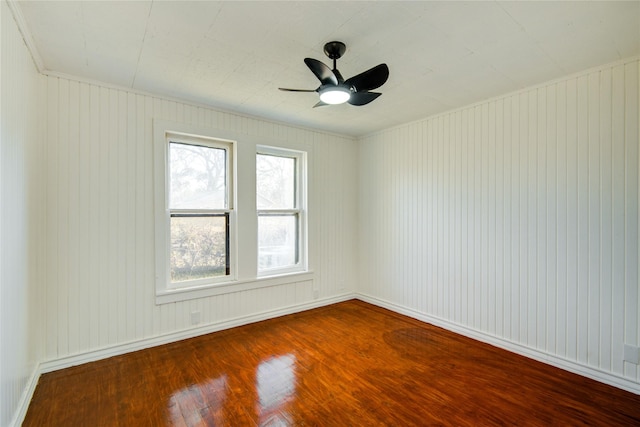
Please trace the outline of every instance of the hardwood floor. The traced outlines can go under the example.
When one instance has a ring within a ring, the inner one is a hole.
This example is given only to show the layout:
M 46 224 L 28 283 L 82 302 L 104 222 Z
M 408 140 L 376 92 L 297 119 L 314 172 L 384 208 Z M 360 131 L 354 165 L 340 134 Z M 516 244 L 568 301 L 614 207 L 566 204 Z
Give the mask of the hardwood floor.
M 62 370 L 43 375 L 36 389 L 23 426 L 396 426 L 563 425 L 640 426 L 640 396 L 614 388 L 452 333 L 356 300 L 342 303 Z

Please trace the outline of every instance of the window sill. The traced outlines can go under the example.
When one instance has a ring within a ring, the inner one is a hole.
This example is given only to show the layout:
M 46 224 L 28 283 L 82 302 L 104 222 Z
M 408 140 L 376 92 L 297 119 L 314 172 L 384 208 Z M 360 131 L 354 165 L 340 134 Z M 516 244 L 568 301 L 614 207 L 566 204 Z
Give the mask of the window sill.
M 172 289 L 160 292 L 156 292 L 156 305 L 171 303 L 242 291 L 306 281 L 314 279 L 315 275 L 313 271 L 306 271 L 270 276 L 266 276 L 240 280 L 230 282 L 206 285 L 196 287 Z

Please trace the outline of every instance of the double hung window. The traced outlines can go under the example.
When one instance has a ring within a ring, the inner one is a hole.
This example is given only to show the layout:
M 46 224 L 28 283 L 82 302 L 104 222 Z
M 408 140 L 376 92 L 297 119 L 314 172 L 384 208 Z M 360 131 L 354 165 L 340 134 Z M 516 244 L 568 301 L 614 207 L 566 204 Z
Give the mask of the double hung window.
M 306 207 L 307 198 L 306 151 L 260 145 L 258 138 L 171 122 L 154 121 L 155 231 L 155 269 L 156 303 L 162 304 L 263 287 L 292 280 L 288 274 L 308 274 Z
M 305 196 L 304 169 L 304 153 L 293 151 L 259 146 L 256 158 L 256 201 L 258 221 L 258 275 L 269 275 L 303 270 L 305 268 L 304 251 L 305 222 L 304 217 Z
M 171 287 L 191 286 L 228 280 L 232 273 L 230 255 L 231 240 L 230 225 L 232 217 L 231 147 L 229 143 L 203 138 L 187 138 L 176 135 L 170 135 L 168 145 L 168 208 L 170 235 L 169 250 L 169 274 Z

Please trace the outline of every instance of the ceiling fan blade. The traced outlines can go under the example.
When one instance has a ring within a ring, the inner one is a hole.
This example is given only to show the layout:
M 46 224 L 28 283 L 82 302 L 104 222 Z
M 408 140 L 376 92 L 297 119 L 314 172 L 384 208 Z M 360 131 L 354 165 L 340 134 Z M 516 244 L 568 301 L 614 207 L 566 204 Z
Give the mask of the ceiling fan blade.
M 347 102 L 352 105 L 356 106 L 360 106 L 365 105 L 371 102 L 381 95 L 381 93 L 373 92 L 356 92 L 352 93 L 350 98 Z
M 319 61 L 312 58 L 305 58 L 304 61 L 309 68 L 320 81 L 324 85 L 329 84 L 338 85 L 338 79 L 330 68 L 325 64 Z
M 375 89 L 383 85 L 387 81 L 389 74 L 389 70 L 387 65 L 383 63 L 376 66 L 366 71 L 346 80 L 345 84 L 355 87 L 356 91 L 359 92 Z
M 282 88 L 277 88 L 282 91 L 297 92 L 315 92 L 318 90 L 304 89 L 300 89 Z

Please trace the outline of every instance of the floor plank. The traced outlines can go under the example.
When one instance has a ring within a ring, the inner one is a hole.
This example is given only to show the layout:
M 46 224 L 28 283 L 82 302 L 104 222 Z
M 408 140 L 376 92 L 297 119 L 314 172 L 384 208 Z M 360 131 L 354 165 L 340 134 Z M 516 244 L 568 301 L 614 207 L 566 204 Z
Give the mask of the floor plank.
M 346 302 L 107 359 L 46 374 L 39 381 L 23 426 L 386 426 L 439 425 L 444 426 L 523 425 L 539 426 L 562 425 L 640 426 L 640 396 L 567 372 L 356 300 Z

